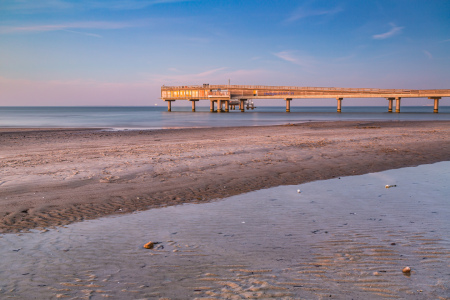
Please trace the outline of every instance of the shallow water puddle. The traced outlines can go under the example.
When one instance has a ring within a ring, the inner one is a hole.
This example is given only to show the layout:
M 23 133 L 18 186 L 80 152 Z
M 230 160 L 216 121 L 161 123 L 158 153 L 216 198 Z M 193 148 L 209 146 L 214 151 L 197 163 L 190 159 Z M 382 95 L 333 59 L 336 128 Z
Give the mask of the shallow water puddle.
M 286 186 L 257 191 L 206 204 L 193 204 L 156 209 L 138 213 L 83 222 L 54 230 L 20 234 L 0 235 L 0 294 L 2 298 L 25 299 L 34 298 L 103 299 L 108 296 L 117 299 L 167 298 L 174 299 L 228 299 L 263 298 L 292 299 L 305 298 L 364 299 L 371 298 L 446 299 L 450 293 L 450 204 L 447 199 L 450 192 L 450 161 L 436 164 L 310 183 L 294 186 Z M 156 242 L 153 249 L 144 249 L 143 245 L 149 241 Z M 401 272 L 406 265 L 413 269 L 408 275 Z M 388 189 L 385 185 L 397 185 Z

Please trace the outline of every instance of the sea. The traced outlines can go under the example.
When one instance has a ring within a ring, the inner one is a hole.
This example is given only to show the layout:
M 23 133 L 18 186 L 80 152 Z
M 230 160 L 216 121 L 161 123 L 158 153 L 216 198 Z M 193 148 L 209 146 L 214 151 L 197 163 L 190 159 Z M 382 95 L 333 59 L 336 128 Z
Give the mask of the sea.
M 208 107 L 197 107 L 197 112 L 192 112 L 190 107 L 172 107 L 172 112 L 167 112 L 167 107 L 159 106 L 128 106 L 112 107 L 108 106 L 96 107 L 66 107 L 9 107 L 0 107 L 0 128 L 103 128 L 115 130 L 152 129 L 181 128 L 249 126 L 279 125 L 315 121 L 349 121 L 353 120 L 376 121 L 411 121 L 450 120 L 450 106 L 439 106 L 439 113 L 433 113 L 433 106 L 403 106 L 400 113 L 389 113 L 386 106 L 353 106 L 343 107 L 341 113 L 337 113 L 335 106 L 320 106 L 316 107 L 292 106 L 290 114 L 285 112 L 285 107 L 263 106 L 241 112 L 237 110 L 232 110 L 228 113 L 211 113 Z

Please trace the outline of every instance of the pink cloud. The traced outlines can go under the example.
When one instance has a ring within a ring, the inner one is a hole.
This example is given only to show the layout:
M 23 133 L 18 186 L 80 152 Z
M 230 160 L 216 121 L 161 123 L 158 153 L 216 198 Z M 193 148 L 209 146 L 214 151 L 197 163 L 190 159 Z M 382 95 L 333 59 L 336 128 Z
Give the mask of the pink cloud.
M 51 31 L 63 30 L 80 29 L 99 29 L 103 30 L 114 29 L 120 29 L 124 28 L 145 26 L 149 22 L 141 20 L 142 21 L 124 22 L 110 22 L 98 21 L 76 22 L 69 23 L 51 24 L 38 25 L 20 26 L 0 26 L 0 34 L 21 33 L 46 32 Z

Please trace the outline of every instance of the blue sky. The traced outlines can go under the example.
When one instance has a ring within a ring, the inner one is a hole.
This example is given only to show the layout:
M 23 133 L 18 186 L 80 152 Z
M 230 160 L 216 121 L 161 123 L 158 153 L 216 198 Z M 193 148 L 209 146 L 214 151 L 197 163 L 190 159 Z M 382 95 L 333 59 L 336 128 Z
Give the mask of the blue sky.
M 160 85 L 219 84 L 241 84 L 421 89 L 450 88 L 450 1 L 381 0 L 377 1 L 348 0 L 340 1 L 319 0 L 297 1 L 282 0 L 210 1 L 144 0 L 140 1 L 28 0 L 0 0 L 0 105 L 153 105 L 159 102 Z M 424 104 L 426 100 L 415 100 L 410 104 Z

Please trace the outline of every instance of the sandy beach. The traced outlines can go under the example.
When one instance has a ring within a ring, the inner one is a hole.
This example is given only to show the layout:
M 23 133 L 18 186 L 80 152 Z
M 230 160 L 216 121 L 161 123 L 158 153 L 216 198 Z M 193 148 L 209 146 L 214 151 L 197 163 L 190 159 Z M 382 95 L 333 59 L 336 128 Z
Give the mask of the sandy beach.
M 105 216 L 185 203 L 200 203 L 274 186 L 295 184 L 343 176 L 363 174 L 397 168 L 450 160 L 450 122 L 442 121 L 404 122 L 383 122 L 343 121 L 334 122 L 291 124 L 283 126 L 116 131 L 92 129 L 0 129 L 0 232 L 16 232 L 34 228 L 45 228 Z
M 450 207 L 447 199 L 450 192 L 450 161 L 367 174 L 264 189 L 201 204 L 184 204 L 89 220 L 55 228 L 16 234 L 0 234 L 0 298 L 10 299 L 110 299 L 202 300 L 225 299 L 403 299 L 449 299 L 450 290 L 448 268 L 450 264 Z M 152 249 L 143 248 L 150 241 L 154 242 Z M 403 273 L 404 267 L 409 267 L 411 271 Z M 396 186 L 385 188 L 386 183 Z

